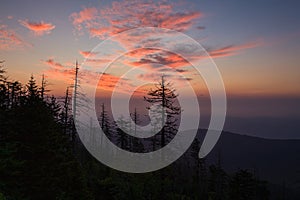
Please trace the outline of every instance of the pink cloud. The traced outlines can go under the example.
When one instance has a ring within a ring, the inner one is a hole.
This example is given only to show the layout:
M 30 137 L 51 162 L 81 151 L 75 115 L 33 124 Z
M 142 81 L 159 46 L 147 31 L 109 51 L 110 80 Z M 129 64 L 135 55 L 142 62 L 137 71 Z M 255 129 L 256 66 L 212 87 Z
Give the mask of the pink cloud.
M 0 25 L 0 49 L 3 50 L 9 50 L 27 46 L 31 46 L 29 44 L 25 42 L 18 36 L 14 30 L 10 29 L 5 25 Z
M 164 1 L 162 2 L 154 2 L 147 0 L 127 0 L 119 2 L 116 1 L 112 3 L 111 7 L 91 8 L 85 8 L 78 13 L 73 13 L 69 16 L 75 28 L 80 31 L 84 27 L 92 37 L 98 37 L 102 39 L 117 33 L 134 28 L 141 27 L 155 27 L 166 28 L 181 31 L 185 31 L 192 27 L 195 23 L 195 20 L 203 16 L 202 12 L 181 12 L 175 11 L 175 4 Z
M 241 52 L 242 50 L 247 49 L 254 48 L 262 45 L 265 43 L 261 40 L 256 40 L 258 41 L 250 42 L 240 45 L 231 45 L 224 47 L 209 51 L 209 55 L 213 58 L 223 57 L 232 56 L 237 54 Z
M 35 35 L 39 35 L 40 36 L 45 34 L 49 34 L 55 27 L 56 26 L 50 23 L 46 23 L 42 21 L 40 22 L 31 22 L 27 20 L 19 20 L 19 22 L 21 25 L 34 32 Z
M 86 51 L 79 51 L 79 52 L 84 58 L 93 57 L 97 55 L 97 53 L 96 52 Z
M 91 26 L 91 22 L 95 19 L 94 18 L 97 14 L 97 9 L 93 7 L 89 8 L 84 8 L 78 13 L 75 12 L 70 15 L 70 19 L 71 19 L 74 26 L 79 30 L 81 30 L 83 26 L 83 25 L 89 27 Z
M 103 73 L 102 72 L 101 77 L 98 81 L 99 75 L 99 73 L 96 73 L 89 70 L 83 69 L 82 68 L 79 72 L 79 79 L 85 83 L 93 85 L 98 84 L 98 88 L 104 90 L 109 91 L 116 90 L 121 92 L 128 91 L 123 88 L 124 87 L 125 87 L 130 91 L 131 86 L 128 82 L 128 80 L 108 73 Z M 74 80 L 75 72 L 74 64 L 70 65 L 72 66 L 67 66 L 66 64 L 62 64 L 58 62 L 51 58 L 48 59 L 41 62 L 45 64 L 50 67 L 48 69 L 44 71 L 48 78 L 63 81 L 67 84 L 73 84 Z M 118 81 L 122 87 L 122 88 L 115 88 L 117 83 Z
M 54 59 L 50 58 L 41 62 L 45 64 L 50 67 L 46 70 L 44 72 L 50 79 L 61 80 L 69 84 L 72 83 L 72 78 L 73 80 L 75 72 L 73 66 L 67 66 L 58 62 L 54 61 Z
M 146 64 L 158 64 L 164 65 L 173 68 L 182 67 L 188 65 L 188 62 L 181 56 L 173 53 L 163 52 L 157 52 L 159 53 L 148 54 L 143 57 L 137 61 L 135 61 L 131 63 L 133 66 L 138 66 Z M 153 69 L 154 68 L 156 68 L 156 65 L 154 65 Z
M 135 87 L 133 83 L 132 85 L 132 80 L 131 80 L 124 78 L 111 74 L 107 73 L 103 73 L 101 76 L 101 77 L 98 81 L 97 79 L 98 86 L 97 88 L 98 92 L 102 90 L 104 90 L 110 92 L 127 93 L 131 93 L 134 89 Z
M 48 65 L 53 68 L 57 69 L 61 69 L 65 67 L 60 63 L 54 61 L 54 59 L 50 58 L 42 62 Z
M 98 28 L 91 28 L 90 27 L 89 32 L 92 37 L 98 37 L 102 39 L 104 39 L 109 36 L 110 36 L 111 32 L 111 28 L 107 27 L 100 27 Z
M 184 87 L 188 86 L 188 82 L 192 81 L 193 79 L 189 77 L 182 76 L 182 75 L 173 71 L 174 72 L 170 72 L 170 70 L 168 73 L 164 73 L 154 72 L 146 73 L 137 75 L 136 78 L 141 80 L 146 81 L 152 82 L 155 81 L 159 82 L 161 78 L 162 74 L 164 74 L 164 78 L 165 76 L 167 80 L 171 80 L 172 84 L 175 84 L 177 88 L 178 87 Z M 140 91 L 141 93 L 144 91 Z
M 165 1 L 131 0 L 112 2 L 111 6 L 84 8 L 80 12 L 71 14 L 70 18 L 76 30 L 86 32 L 92 37 L 96 37 L 103 39 L 118 33 L 135 28 L 142 27 L 152 27 L 165 28 L 183 32 L 190 30 L 200 31 L 206 28 L 197 21 L 204 16 L 202 12 L 184 11 L 178 8 L 176 3 Z M 182 45 L 181 46 L 174 43 L 170 52 L 164 52 L 161 50 L 146 48 L 153 46 L 164 46 L 154 44 L 164 44 L 160 35 L 152 31 L 145 31 L 138 29 L 135 33 L 125 33 L 118 38 L 113 39 L 125 48 L 132 47 L 127 49 L 137 48 L 138 49 L 130 52 L 123 56 L 127 59 L 122 60 L 121 64 L 131 67 L 145 67 L 151 72 L 163 73 L 169 70 L 187 75 L 191 73 L 190 65 L 180 54 L 185 55 L 190 59 L 195 60 L 207 59 L 208 57 L 215 58 L 230 56 L 236 55 L 245 49 L 254 48 L 263 44 L 262 41 L 249 42 L 241 45 L 229 45 L 221 48 L 217 48 L 208 50 L 208 55 L 202 52 L 197 52 L 193 51 L 193 46 Z M 83 57 L 88 58 L 86 62 L 91 65 L 93 64 L 98 67 L 102 67 L 108 60 L 97 59 L 96 55 L 92 54 L 88 51 L 79 51 Z M 190 78 L 182 78 L 180 77 L 175 80 L 179 81 L 193 80 Z M 153 78 L 153 74 L 150 73 L 147 77 L 138 77 L 141 78 Z M 172 49 L 179 54 L 170 53 Z M 171 68 L 162 68 L 163 64 Z
M 100 59 L 94 58 L 96 59 L 91 58 L 87 58 L 85 62 L 88 64 L 90 64 L 94 66 L 94 65 L 98 66 L 96 65 L 105 65 L 112 61 L 113 60 L 105 59 Z
M 166 28 L 173 29 L 179 31 L 184 31 L 191 27 L 193 23 L 193 20 L 203 16 L 203 14 L 199 12 L 192 12 L 190 13 L 176 13 L 170 16 L 162 21 L 161 27 Z
M 138 49 L 128 53 L 127 56 L 131 57 L 136 60 L 131 62 L 126 62 L 127 65 L 135 67 L 143 66 L 156 71 L 162 72 L 169 69 L 162 66 L 167 66 L 174 69 L 178 72 L 184 73 L 188 71 L 183 67 L 191 66 L 189 65 L 191 64 L 180 55 L 188 55 L 190 61 L 194 61 L 201 60 L 209 58 L 215 58 L 233 56 L 238 54 L 242 51 L 246 49 L 254 48 L 260 46 L 265 43 L 261 40 L 256 41 L 247 43 L 239 45 L 232 45 L 212 50 L 208 50 L 208 56 L 202 53 L 191 51 L 190 49 L 180 48 L 176 49 L 177 54 L 155 49 L 148 49 L 144 48 Z

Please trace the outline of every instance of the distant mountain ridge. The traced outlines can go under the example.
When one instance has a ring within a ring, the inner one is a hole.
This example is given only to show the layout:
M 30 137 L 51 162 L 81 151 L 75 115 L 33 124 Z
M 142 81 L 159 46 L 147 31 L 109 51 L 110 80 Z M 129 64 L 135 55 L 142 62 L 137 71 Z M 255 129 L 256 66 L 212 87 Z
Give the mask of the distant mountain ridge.
M 228 172 L 232 172 L 241 169 L 252 169 L 260 178 L 276 184 L 280 184 L 283 182 L 288 185 L 293 186 L 298 182 L 300 182 L 300 140 L 296 139 L 287 139 L 283 140 L 279 139 L 268 139 L 239 134 L 223 131 L 216 145 L 206 158 L 208 164 L 216 163 L 220 157 L 222 167 Z M 206 132 L 204 129 L 198 129 L 197 137 L 201 145 Z

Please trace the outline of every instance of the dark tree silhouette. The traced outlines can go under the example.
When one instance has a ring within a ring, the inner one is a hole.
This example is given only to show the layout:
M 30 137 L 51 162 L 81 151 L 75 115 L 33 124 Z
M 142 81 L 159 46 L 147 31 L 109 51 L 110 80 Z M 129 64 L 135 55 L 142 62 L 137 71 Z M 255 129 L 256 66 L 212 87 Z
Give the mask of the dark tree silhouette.
M 46 81 L 45 76 L 46 75 L 42 74 L 41 86 L 40 89 L 41 97 L 44 101 L 44 95 L 45 97 L 46 93 L 50 91 L 51 90 L 46 89 L 46 88 L 48 84 L 47 79 Z
M 74 131 L 73 117 L 69 104 L 71 100 L 68 88 L 64 100 L 60 105 L 54 96 L 49 97 L 46 92 L 46 85 L 39 87 L 32 75 L 26 86 L 17 81 L 11 81 L 6 78 L 3 62 L 0 66 L 0 199 L 118 199 L 122 200 L 149 199 L 249 199 L 268 199 L 267 182 L 261 181 L 248 171 L 242 170 L 232 175 L 226 173 L 221 167 L 221 162 L 211 166 L 206 170 L 205 161 L 198 159 L 199 141 L 195 140 L 186 157 L 189 163 L 194 163 L 194 165 L 187 165 L 187 160 L 178 161 L 164 169 L 157 172 L 142 174 L 131 174 L 118 172 L 103 165 L 94 158 L 83 148 L 74 152 L 72 137 L 71 135 Z M 160 145 L 167 143 L 168 136 L 175 133 L 176 125 L 174 121 L 181 110 L 175 106 L 175 90 L 171 89 L 171 84 L 166 83 L 163 76 L 161 81 L 157 86 L 155 90 L 151 90 L 145 99 L 150 103 L 164 106 L 169 117 L 162 118 L 167 121 L 161 138 Z M 111 139 L 120 143 L 120 147 L 126 150 L 137 152 L 143 148 L 143 142 L 125 133 L 130 132 L 134 135 L 138 132 L 139 115 L 136 108 L 130 116 L 135 126 L 126 119 L 119 119 L 120 128 L 127 131 L 117 130 L 121 133 Z M 100 125 L 110 134 L 115 131 L 114 123 L 109 122 L 107 110 L 103 104 L 99 119 Z M 161 109 L 154 114 L 161 117 L 163 113 Z M 84 160 L 80 154 L 84 155 Z
M 228 180 L 228 176 L 222 167 L 221 162 L 222 158 L 221 157 L 221 151 L 219 150 L 218 156 L 218 160 L 217 165 L 211 165 L 209 168 L 210 173 L 209 184 L 209 189 L 210 191 L 209 196 L 214 199 L 219 200 L 227 198 Z
M 111 127 L 110 127 L 111 125 L 108 114 L 108 112 L 105 107 L 105 105 L 103 102 L 101 105 L 101 110 L 99 119 L 100 125 L 105 134 L 108 134 L 106 135 L 110 136 Z
M 63 105 L 63 109 L 61 113 L 61 120 L 64 128 L 64 132 L 65 134 L 69 134 L 69 135 L 71 138 L 71 134 L 67 132 L 69 131 L 67 130 L 71 130 L 71 125 L 73 124 L 69 122 L 71 121 L 70 118 L 70 113 L 71 109 L 70 108 L 70 104 L 71 98 L 69 94 L 69 87 L 67 87 L 65 94 Z
M 163 74 L 161 77 L 161 81 L 157 84 L 155 85 L 155 89 L 150 89 L 150 90 L 144 98 L 144 100 L 152 104 L 153 105 L 158 105 L 162 108 L 161 109 L 156 111 L 161 115 L 161 124 L 162 130 L 161 128 L 160 134 L 161 138 L 160 139 L 161 147 L 165 146 L 167 138 L 171 138 L 173 134 L 175 134 L 177 130 L 176 127 L 177 127 L 176 123 L 178 115 L 182 112 L 181 111 L 180 107 L 175 105 L 175 101 L 178 95 L 170 82 L 166 82 L 165 77 Z M 167 114 L 167 118 L 165 115 L 164 109 L 165 110 Z
M 248 170 L 240 170 L 234 174 L 231 179 L 229 185 L 230 190 L 229 191 L 229 195 L 231 199 L 237 199 L 244 200 L 253 199 L 257 199 L 261 200 L 270 198 L 269 197 L 269 193 L 266 187 L 266 183 L 264 181 L 260 181 L 255 178 L 253 174 Z
M 196 137 L 191 146 L 191 157 L 194 161 L 193 165 L 194 167 L 193 172 L 194 172 L 193 176 L 193 180 L 195 184 L 199 189 L 199 196 L 207 198 L 207 187 L 208 183 L 207 178 L 208 180 L 207 174 L 207 170 L 205 160 L 205 158 L 199 158 L 200 143 L 198 139 Z
M 142 142 L 141 139 L 140 139 L 136 137 L 138 129 L 137 128 L 137 124 L 140 122 L 139 115 L 136 108 L 135 108 L 133 113 L 130 113 L 132 121 L 134 122 L 133 127 L 130 127 L 130 131 L 132 132 L 134 136 L 130 136 L 129 139 L 129 150 L 135 152 L 142 152 L 144 151 L 144 147 Z
M 41 97 L 39 95 L 38 87 L 36 83 L 36 81 L 33 76 L 32 74 L 26 86 L 27 88 L 27 93 L 28 91 L 27 96 L 30 98 L 37 98 Z
M 4 100 L 9 102 L 10 106 L 0 111 L 0 125 L 1 129 L 0 136 L 0 193 L 7 199 L 90 199 L 90 195 L 87 189 L 83 172 L 71 152 L 71 146 L 58 121 L 59 106 L 56 102 L 55 98 L 51 98 L 47 101 L 42 99 L 40 90 L 33 76 L 32 75 L 25 88 L 25 92 L 20 92 L 6 85 L 1 84 L 1 94 L 6 90 L 10 91 Z M 17 99 L 15 94 L 21 95 Z M 3 104 L 2 97 L 0 104 Z M 10 101 L 14 101 L 13 105 Z
M 118 145 L 123 149 L 129 150 L 129 137 L 126 133 L 128 130 L 129 132 L 131 128 L 127 120 L 124 119 L 124 117 L 120 117 L 117 121 L 118 122 L 118 126 L 116 130 L 118 135 L 116 140 Z
M 175 102 L 178 95 L 170 82 L 166 82 L 165 75 L 161 75 L 161 81 L 155 85 L 155 89 L 151 89 L 143 99 L 148 102 L 154 106 L 159 106 L 155 112 L 161 117 L 161 123 L 160 140 L 160 147 L 164 147 L 167 141 L 166 140 L 171 138 L 175 135 L 177 131 L 177 127 L 176 122 L 178 117 L 181 112 L 181 108 L 175 105 Z M 166 175 L 163 169 L 160 173 L 161 197 L 162 199 L 166 198 L 165 189 L 166 184 L 164 183 L 166 179 Z M 166 112 L 167 116 L 164 116 Z M 150 107 L 147 108 L 150 109 Z

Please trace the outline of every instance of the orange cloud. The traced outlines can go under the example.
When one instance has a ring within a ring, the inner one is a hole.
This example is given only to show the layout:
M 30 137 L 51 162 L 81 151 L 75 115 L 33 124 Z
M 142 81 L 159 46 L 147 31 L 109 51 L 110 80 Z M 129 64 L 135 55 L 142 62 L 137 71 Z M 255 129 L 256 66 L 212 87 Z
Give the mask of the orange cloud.
M 104 91 L 109 92 L 105 94 L 110 96 L 112 92 L 123 93 L 132 93 L 135 87 L 133 83 L 133 80 L 131 80 L 114 75 L 113 74 L 103 73 L 98 82 L 97 93 L 101 95 L 101 91 Z
M 84 61 L 86 66 L 92 67 L 93 69 L 97 68 L 100 69 L 104 66 L 105 66 L 112 61 L 108 58 L 104 59 L 97 58 L 98 52 L 86 51 L 79 51 L 79 52 L 85 59 Z
M 140 74 L 135 78 L 148 82 L 146 81 L 151 82 L 155 81 L 159 82 L 161 80 L 161 76 L 164 75 L 165 79 L 166 77 L 167 82 L 171 81 L 170 83 L 174 86 L 175 83 L 176 87 L 184 87 L 188 86 L 188 83 L 193 80 L 191 77 L 185 77 L 178 73 L 168 71 L 170 72 L 167 73 L 152 72 L 148 73 Z M 147 92 L 142 90 L 141 90 L 140 93 Z
M 205 27 L 201 26 L 197 20 L 204 16 L 202 12 L 182 11 L 177 11 L 183 9 L 176 9 L 175 4 L 164 0 L 156 2 L 145 0 L 127 0 L 123 1 L 115 1 L 108 7 L 94 8 L 85 8 L 77 13 L 73 13 L 69 16 L 75 28 L 80 32 L 84 30 L 92 37 L 96 37 L 103 39 L 118 33 L 131 29 L 139 27 L 154 27 L 165 28 L 183 32 L 194 28 L 195 31 L 203 30 Z M 180 55 L 184 55 L 192 61 L 206 59 L 209 57 L 216 58 L 235 55 L 245 49 L 253 48 L 262 45 L 262 41 L 251 42 L 240 45 L 230 45 L 222 48 L 210 49 L 207 51 L 208 55 L 203 51 L 199 51 L 192 45 L 186 45 L 183 40 L 180 44 L 176 44 L 176 40 L 171 46 L 169 52 L 157 49 L 142 48 L 144 47 L 159 46 L 154 44 L 163 44 L 164 41 L 160 35 L 152 31 L 145 31 L 138 29 L 135 33 L 125 33 L 118 38 L 113 39 L 123 47 L 129 49 L 136 48 L 136 50 L 129 52 L 124 55 L 124 59 L 114 66 L 139 67 L 144 67 L 151 72 L 146 76 L 136 78 L 145 78 L 154 79 L 154 73 L 166 73 L 173 74 L 178 73 L 181 75 L 191 75 L 193 70 L 189 63 Z M 107 64 L 109 60 L 98 59 L 96 54 L 86 51 L 80 51 L 79 53 L 86 58 L 86 62 L 93 67 L 95 66 L 100 68 Z M 101 82 L 107 82 L 106 87 L 114 86 L 117 80 L 112 78 Z M 175 80 L 181 82 L 187 81 L 192 81 L 191 77 L 183 78 L 179 75 L 176 79 L 174 75 Z M 111 50 L 108 54 L 118 53 Z M 112 70 L 113 74 L 117 74 Z M 121 69 L 117 72 L 121 73 Z M 163 66 L 169 66 L 169 68 Z
M 182 67 L 187 65 L 189 63 L 181 56 L 173 53 L 167 52 L 161 52 L 157 53 L 149 54 L 146 55 L 142 58 L 137 61 L 132 62 L 131 64 L 134 66 L 138 66 L 146 64 L 154 64 L 153 67 L 154 68 L 158 67 L 157 66 L 157 64 L 159 64 L 163 66 L 167 66 L 173 68 Z
M 31 22 L 27 20 L 19 20 L 19 22 L 21 25 L 34 32 L 35 35 L 39 35 L 49 34 L 55 27 L 56 26 L 50 23 L 46 23 L 42 21 L 40 22 Z
M 107 27 L 100 27 L 98 28 L 90 28 L 89 30 L 90 34 L 92 37 L 96 37 L 96 36 L 102 39 L 106 39 L 104 38 L 110 36 L 111 28 Z
M 261 40 L 257 40 L 259 41 L 250 42 L 245 44 L 239 45 L 231 45 L 221 48 L 209 51 L 209 55 L 213 58 L 223 57 L 232 56 L 237 54 L 241 51 L 245 49 L 248 49 L 257 47 L 262 45 L 265 43 Z
M 74 26 L 79 30 L 81 30 L 83 25 L 89 27 L 91 26 L 91 23 L 96 15 L 97 15 L 97 9 L 92 7 L 90 8 L 85 8 L 78 13 L 75 12 L 70 15 L 70 19 L 71 19 Z
M 79 52 L 84 58 L 93 57 L 97 55 L 97 53 L 96 52 L 86 51 L 79 51 Z
M 54 59 L 50 58 L 47 60 L 43 61 L 43 62 L 53 68 L 58 69 L 62 69 L 64 66 L 63 65 L 59 63 L 54 61 Z
M 134 87 L 130 84 L 128 79 L 122 78 L 119 77 L 108 73 L 97 73 L 85 69 L 81 69 L 80 68 L 78 78 L 79 76 L 79 82 L 86 84 L 94 85 L 98 85 L 98 89 L 112 92 L 111 91 L 127 92 L 131 91 L 130 88 Z M 70 85 L 74 83 L 75 74 L 75 70 L 74 66 L 68 66 L 55 61 L 51 58 L 41 62 L 49 66 L 49 68 L 43 72 L 47 75 L 48 79 L 53 79 L 65 82 L 65 84 Z M 119 81 L 120 87 L 116 87 L 116 85 Z M 99 77 L 100 74 L 101 74 L 100 80 Z
M 85 61 L 86 63 L 94 67 L 100 66 L 98 67 L 104 67 L 101 65 L 106 65 L 110 62 L 112 61 L 108 59 L 97 59 L 97 58 L 95 59 L 91 58 L 87 58 Z
M 162 21 L 161 26 L 161 27 L 166 28 L 173 29 L 179 31 L 184 31 L 191 27 L 193 23 L 193 20 L 203 16 L 203 14 L 199 12 L 193 12 L 189 13 L 177 13 L 170 16 Z
M 239 45 L 232 45 L 225 47 L 208 51 L 208 55 L 203 53 L 191 50 L 194 48 L 190 47 L 189 49 L 179 47 L 173 51 L 179 53 L 177 54 L 170 52 L 163 51 L 158 49 L 151 49 L 143 48 L 137 49 L 126 54 L 128 56 L 135 59 L 136 61 L 126 62 L 127 65 L 135 67 L 143 66 L 148 68 L 149 70 L 161 72 L 169 71 L 170 69 L 163 66 L 167 66 L 176 70 L 177 72 L 184 73 L 191 70 L 184 67 L 190 66 L 190 63 L 186 60 L 180 55 L 188 55 L 190 61 L 194 61 L 201 60 L 209 58 L 213 58 L 226 57 L 235 55 L 239 53 L 243 50 L 253 48 L 260 46 L 264 44 L 262 40 L 256 40 L 258 41 L 250 42 L 245 44 Z
M 16 34 L 14 30 L 8 29 L 6 25 L 0 25 L 0 50 L 9 50 L 22 47 L 29 46 L 29 44 L 25 42 Z
M 58 62 L 55 62 L 54 59 L 50 58 L 41 62 L 49 66 L 49 68 L 45 71 L 43 72 L 51 79 L 53 79 L 63 81 L 68 84 L 72 83 L 72 81 L 74 77 L 75 74 L 74 67 L 69 67 Z
M 98 9 L 94 7 L 90 8 L 85 8 L 78 13 L 73 13 L 69 16 L 75 28 L 80 31 L 84 27 L 92 37 L 98 37 L 102 39 L 117 33 L 134 28 L 141 27 L 158 27 L 171 29 L 179 31 L 187 31 L 195 22 L 195 20 L 204 15 L 199 12 L 179 12 L 174 10 L 174 3 L 170 3 L 166 1 L 160 2 L 155 2 L 148 0 L 126 0 L 120 2 L 116 1 L 112 3 L 111 7 L 102 7 Z

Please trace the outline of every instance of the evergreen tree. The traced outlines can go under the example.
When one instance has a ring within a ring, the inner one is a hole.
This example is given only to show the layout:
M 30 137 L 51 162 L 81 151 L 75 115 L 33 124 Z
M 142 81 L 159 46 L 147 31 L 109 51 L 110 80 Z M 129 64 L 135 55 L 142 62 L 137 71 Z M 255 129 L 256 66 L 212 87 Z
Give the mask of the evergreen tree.
M 185 161 L 176 163 L 176 167 L 181 165 L 181 172 L 172 165 L 160 171 L 146 174 L 128 174 L 115 171 L 101 164 L 86 151 L 73 151 L 71 132 L 75 134 L 70 105 L 71 98 L 68 89 L 63 104 L 59 105 L 55 97 L 47 97 L 45 84 L 39 87 L 32 75 L 26 86 L 17 81 L 9 81 L 6 77 L 3 67 L 0 63 L 0 199 L 111 199 L 118 199 L 122 200 L 133 199 L 246 199 L 264 200 L 269 198 L 266 182 L 260 180 L 247 170 L 241 170 L 231 175 L 226 174 L 221 165 L 221 155 L 218 163 L 209 167 L 209 171 L 206 170 L 205 160 L 197 158 L 200 146 L 198 139 L 193 142 L 188 160 L 195 164 L 188 168 Z M 170 135 L 175 133 L 176 123 L 170 116 L 176 119 L 181 110 L 175 106 L 175 92 L 162 76 L 162 80 L 155 90 L 150 91 L 145 100 L 152 104 L 163 105 L 169 117 L 162 117 L 166 123 L 164 129 L 164 140 L 161 133 L 160 143 L 154 140 L 153 149 L 167 142 Z M 122 149 L 138 152 L 142 151 L 143 143 L 137 138 L 127 135 L 127 131 L 136 136 L 138 130 L 139 116 L 136 108 L 131 115 L 133 123 L 129 119 L 119 118 L 118 137 L 111 137 Z M 100 124 L 108 134 L 115 130 L 114 125 L 109 120 L 107 110 L 103 104 L 99 119 Z M 159 119 L 163 114 L 161 109 L 154 114 Z M 84 152 L 85 159 L 80 160 L 78 154 Z M 156 119 L 152 121 L 154 129 L 158 128 Z M 188 174 L 194 175 L 192 179 Z
M 128 134 L 125 133 L 129 131 L 130 131 L 131 128 L 128 122 L 128 121 L 125 120 L 123 116 L 117 120 L 118 124 L 117 131 L 118 136 L 117 137 L 117 142 L 118 146 L 122 148 L 123 149 L 129 150 L 129 138 Z
M 90 199 L 91 195 L 88 191 L 83 172 L 73 155 L 71 151 L 69 141 L 63 133 L 60 125 L 57 121 L 57 112 L 59 112 L 59 107 L 56 103 L 54 97 L 50 102 L 42 101 L 37 85 L 32 75 L 26 87 L 26 93 L 22 93 L 22 98 L 10 98 L 17 102 L 12 106 L 0 113 L 0 115 L 5 117 L 5 120 L 0 120 L 1 131 L 0 136 L 0 192 L 8 199 Z M 25 99 L 24 104 L 19 103 L 23 97 Z
M 161 108 L 155 111 L 160 115 L 161 123 L 160 140 L 160 147 L 164 147 L 168 141 L 167 140 L 171 139 L 175 135 L 177 131 L 177 124 L 176 124 L 178 116 L 181 112 L 181 108 L 175 104 L 176 99 L 178 95 L 170 82 L 166 82 L 164 74 L 161 77 L 161 81 L 155 85 L 155 89 L 151 89 L 143 99 L 151 104 L 151 105 L 160 107 Z M 165 189 L 166 183 L 165 185 L 166 177 L 165 170 L 161 170 L 160 173 L 161 197 L 162 199 L 166 198 Z M 164 116 L 166 112 L 167 116 Z M 150 109 L 150 107 L 147 108 Z
M 207 198 L 207 183 L 208 185 L 207 178 L 207 171 L 205 162 L 205 158 L 199 158 L 200 143 L 198 139 L 196 137 L 191 146 L 191 156 L 194 161 L 193 167 L 194 166 L 193 172 L 194 172 L 193 176 L 193 180 L 195 184 L 199 191 L 199 193 L 198 195 L 202 198 Z
M 103 102 L 101 105 L 101 110 L 99 119 L 100 123 L 100 125 L 105 134 L 107 134 L 109 137 L 110 133 L 110 122 L 107 110 L 106 111 L 105 105 Z
M 208 185 L 209 195 L 208 193 L 209 198 L 215 200 L 228 199 L 228 191 L 227 193 L 228 185 L 228 176 L 224 170 L 223 170 L 219 164 L 217 166 L 215 165 L 211 165 L 209 168 L 210 176 L 208 181 Z
M 230 192 L 229 190 L 229 195 L 231 199 L 249 200 L 253 200 L 257 199 L 261 200 L 270 198 L 269 197 L 269 193 L 266 187 L 266 186 L 265 182 L 257 180 L 251 172 L 247 170 L 238 170 L 232 177 L 229 184 Z
M 7 93 L 6 80 L 7 79 L 5 75 L 6 72 L 3 65 L 1 64 L 5 61 L 0 61 L 0 108 L 1 110 L 6 108 L 7 97 Z
M 6 72 L 3 65 L 4 61 L 0 61 L 0 83 L 1 83 L 6 79 L 5 74 Z
M 60 113 L 60 120 L 63 127 L 64 133 L 64 134 L 69 136 L 70 140 L 72 140 L 72 133 L 73 129 L 72 125 L 73 125 L 72 121 L 71 110 L 70 105 L 71 99 L 69 91 L 69 87 L 67 87 L 66 90 L 63 102 L 63 108 Z
M 163 74 L 161 77 L 161 81 L 157 84 L 155 85 L 155 89 L 150 89 L 150 90 L 147 95 L 149 95 L 144 97 L 145 100 L 153 105 L 158 105 L 162 108 L 161 109 L 157 111 L 161 116 L 161 126 L 162 128 L 160 132 L 160 139 L 161 147 L 165 146 L 166 142 L 166 140 L 170 138 L 175 134 L 176 134 L 177 128 L 176 130 L 177 125 L 176 124 L 177 118 L 181 111 L 180 107 L 175 105 L 175 101 L 178 95 L 177 96 L 176 91 L 173 87 L 172 89 L 172 85 L 170 82 L 166 82 L 165 77 Z M 165 111 L 167 114 L 167 116 L 165 116 Z
M 40 97 L 41 99 L 40 92 L 36 83 L 36 80 L 35 80 L 33 75 L 32 74 L 27 84 L 26 85 L 26 91 L 27 103 L 30 104 L 34 104 L 40 102 Z
M 46 88 L 48 84 L 47 79 L 46 81 L 45 76 L 46 75 L 42 74 L 42 78 L 40 90 L 41 97 L 44 101 L 44 98 L 47 92 L 51 91 Z
M 139 118 L 139 114 L 137 113 L 137 109 L 135 108 L 133 113 L 131 113 L 131 117 L 134 124 L 133 126 L 134 126 L 132 131 L 134 136 L 130 136 L 130 151 L 137 152 L 142 152 L 144 151 L 144 147 L 142 142 L 140 141 L 142 140 L 136 137 L 138 129 L 137 130 L 137 125 L 140 121 Z

